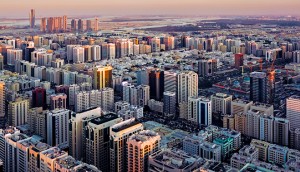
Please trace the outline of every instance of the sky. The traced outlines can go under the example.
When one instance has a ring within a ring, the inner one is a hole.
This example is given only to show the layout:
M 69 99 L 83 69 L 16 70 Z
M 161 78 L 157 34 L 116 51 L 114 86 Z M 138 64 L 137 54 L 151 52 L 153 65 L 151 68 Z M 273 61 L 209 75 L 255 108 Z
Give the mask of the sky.
M 300 14 L 299 10 L 300 6 L 300 0 L 2 0 L 0 7 L 0 17 L 28 17 L 29 10 L 33 7 L 36 11 L 36 17 L 58 16 L 63 15 L 75 16 L 84 15 L 94 15 L 98 16 L 113 15 L 123 16 L 130 15 L 151 15 L 155 14 L 164 15 L 290 15 L 294 16 Z

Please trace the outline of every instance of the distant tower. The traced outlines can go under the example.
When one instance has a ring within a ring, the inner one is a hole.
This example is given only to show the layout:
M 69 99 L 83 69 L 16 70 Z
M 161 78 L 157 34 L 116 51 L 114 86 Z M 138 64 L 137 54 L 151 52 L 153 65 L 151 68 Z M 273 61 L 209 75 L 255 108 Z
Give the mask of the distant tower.
M 71 29 L 72 31 L 76 31 L 77 29 L 77 21 L 74 19 L 72 19 L 71 24 Z
M 97 18 L 95 18 L 94 29 L 94 30 L 96 33 L 99 29 L 99 19 Z
M 65 14 L 63 17 L 62 30 L 65 31 L 67 30 L 67 17 Z
M 4 81 L 0 81 L 0 118 L 6 117 L 5 116 L 5 83 Z
M 42 18 L 41 20 L 40 31 L 42 32 L 46 32 L 46 28 L 47 24 L 46 25 L 47 21 L 47 18 Z
M 33 9 L 31 9 L 29 16 L 30 28 L 34 28 L 35 26 L 35 10 Z

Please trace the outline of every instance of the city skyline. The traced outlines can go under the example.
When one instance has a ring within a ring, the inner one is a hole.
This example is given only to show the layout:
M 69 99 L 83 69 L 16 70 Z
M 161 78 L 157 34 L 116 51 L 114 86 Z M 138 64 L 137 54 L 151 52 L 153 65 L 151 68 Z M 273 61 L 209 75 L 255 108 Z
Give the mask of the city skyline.
M 280 1 L 282 0 L 266 0 L 262 2 L 258 0 L 247 1 L 229 0 L 225 2 L 220 0 L 207 1 L 201 0 L 188 0 L 184 1 L 178 0 L 160 2 L 159 0 L 150 1 L 150 0 L 141 1 L 131 0 L 124 1 L 116 0 L 107 1 L 107 2 L 92 0 L 88 0 L 83 2 L 79 0 L 66 0 L 62 2 L 57 0 L 44 2 L 35 0 L 27 0 L 26 2 L 10 1 L 3 2 L 0 9 L 0 17 L 17 17 L 24 18 L 28 17 L 28 12 L 31 8 L 36 10 L 36 17 L 44 17 L 56 15 L 68 15 L 72 16 L 89 15 L 116 15 L 120 16 L 133 15 L 293 15 L 299 15 L 298 8 L 300 5 L 300 1 L 292 0 Z M 11 13 L 12 10 L 16 12 Z

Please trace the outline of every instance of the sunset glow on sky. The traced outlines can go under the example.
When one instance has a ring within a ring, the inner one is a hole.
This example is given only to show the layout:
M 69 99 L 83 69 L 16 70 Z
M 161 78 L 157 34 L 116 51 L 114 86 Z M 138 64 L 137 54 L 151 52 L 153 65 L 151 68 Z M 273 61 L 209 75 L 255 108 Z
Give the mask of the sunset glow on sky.
M 140 14 L 149 15 L 161 14 L 191 15 L 299 15 L 300 0 L 2 0 L 0 8 L 0 17 L 24 17 L 28 15 L 28 11 L 32 8 L 36 9 L 37 17 L 40 17 L 54 15 L 128 15 L 136 15 Z

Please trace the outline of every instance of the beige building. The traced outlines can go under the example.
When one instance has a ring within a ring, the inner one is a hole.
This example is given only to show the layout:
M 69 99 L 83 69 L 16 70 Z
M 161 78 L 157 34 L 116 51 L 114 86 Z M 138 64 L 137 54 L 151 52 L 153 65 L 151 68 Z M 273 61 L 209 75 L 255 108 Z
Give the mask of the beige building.
M 68 156 L 67 152 L 61 150 L 61 149 L 57 147 L 53 147 L 51 148 L 41 152 L 40 155 L 40 172 L 47 172 L 54 171 L 55 169 L 55 161 L 60 158 L 62 158 Z
M 270 143 L 263 141 L 258 140 L 256 139 L 252 139 L 251 144 L 249 145 L 254 146 L 258 149 L 258 159 L 266 162 L 268 159 L 268 148 L 270 144 Z
M 241 112 L 242 113 L 246 114 L 250 108 L 253 103 L 254 102 L 246 100 L 238 99 L 234 99 L 233 101 L 232 99 L 231 106 L 231 114 L 234 115 Z
M 142 131 L 137 134 L 130 136 L 127 142 L 128 158 L 128 172 L 140 172 L 147 171 L 148 167 L 148 157 L 153 153 L 159 150 L 161 138 L 159 134 L 158 134 L 153 131 L 147 130 L 143 130 L 145 131 Z
M 198 96 L 198 74 L 194 72 L 190 71 L 188 72 L 182 72 L 177 75 L 177 85 L 178 83 L 177 89 L 178 103 L 187 102 L 189 97 Z
M 0 82 L 0 118 L 6 117 L 5 116 L 5 82 L 1 81 Z
M 69 154 L 75 158 L 78 159 L 85 161 L 85 133 L 83 132 L 85 129 L 87 122 L 94 118 L 101 116 L 101 108 L 99 107 L 100 108 L 95 108 L 84 112 L 73 114 L 71 116 L 69 122 L 69 127 L 70 125 L 69 132 Z M 76 151 L 78 150 L 83 150 L 81 151 Z
M 273 105 L 267 104 L 257 102 L 255 103 L 252 105 L 251 104 L 250 110 L 255 110 L 260 112 L 261 113 L 265 114 L 269 116 L 273 116 L 274 110 L 274 109 Z
M 126 147 L 127 149 L 127 141 L 129 137 L 133 134 L 135 134 L 143 130 L 143 125 L 137 121 L 136 121 L 135 117 L 131 119 L 127 120 L 114 125 L 111 127 L 110 148 L 110 170 L 116 172 L 120 172 L 127 171 L 127 157 L 128 153 Z
M 230 129 L 235 130 L 235 116 L 233 115 L 224 115 L 223 118 L 223 128 L 227 128 Z
M 217 93 L 211 96 L 212 106 L 212 112 L 217 113 L 221 113 L 225 115 L 226 114 L 232 114 L 230 113 L 231 109 L 231 105 L 232 97 L 233 96 L 221 93 Z
M 26 123 L 27 123 L 28 117 L 29 103 L 29 99 L 18 98 L 14 101 L 9 103 L 8 107 L 8 111 L 9 123 L 11 126 L 17 126 L 22 125 Z

